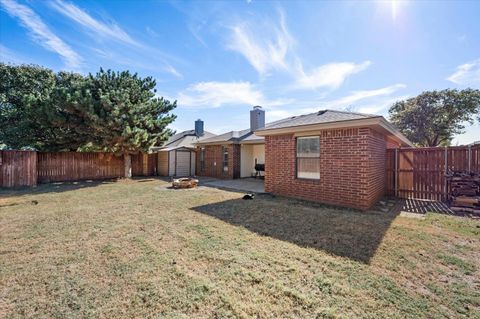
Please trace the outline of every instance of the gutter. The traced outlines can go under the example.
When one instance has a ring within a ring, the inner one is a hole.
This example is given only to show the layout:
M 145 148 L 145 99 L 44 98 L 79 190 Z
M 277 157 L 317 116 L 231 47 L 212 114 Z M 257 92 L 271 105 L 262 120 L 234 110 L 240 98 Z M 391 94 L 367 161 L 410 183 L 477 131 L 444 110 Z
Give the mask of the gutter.
M 212 142 L 200 142 L 194 143 L 195 146 L 212 145 L 224 145 L 235 144 L 239 144 L 232 141 L 214 141 Z

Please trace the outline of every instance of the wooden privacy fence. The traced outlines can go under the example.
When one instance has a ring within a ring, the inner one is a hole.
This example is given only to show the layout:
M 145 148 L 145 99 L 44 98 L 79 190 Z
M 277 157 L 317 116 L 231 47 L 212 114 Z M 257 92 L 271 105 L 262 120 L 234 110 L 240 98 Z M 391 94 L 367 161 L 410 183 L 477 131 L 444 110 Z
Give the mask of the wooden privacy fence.
M 12 151 L 0 151 L 0 187 L 10 187 L 33 186 L 39 183 L 107 179 L 124 177 L 124 160 L 123 156 L 118 156 L 111 153 L 99 152 L 46 152 L 24 151 Z M 140 154 L 132 155 L 132 176 L 152 176 L 157 174 L 157 154 Z
M 132 156 L 132 176 L 149 176 L 158 175 L 157 172 L 158 152 L 153 154 L 140 154 Z
M 0 187 L 36 186 L 37 182 L 37 153 L 34 151 L 0 151 Z
M 60 152 L 54 153 L 46 153 L 40 152 L 38 155 L 38 162 L 37 166 L 38 172 L 38 183 L 44 183 L 66 181 L 73 181 L 89 179 L 97 179 L 118 178 L 124 176 L 124 162 L 123 157 L 107 153 Z
M 388 149 L 386 161 L 386 194 L 402 198 L 413 198 L 445 201 L 447 196 L 448 190 L 445 176 L 446 172 L 451 171 L 480 172 L 480 145 L 474 145 L 472 146 L 442 147 L 409 148 L 407 149 Z

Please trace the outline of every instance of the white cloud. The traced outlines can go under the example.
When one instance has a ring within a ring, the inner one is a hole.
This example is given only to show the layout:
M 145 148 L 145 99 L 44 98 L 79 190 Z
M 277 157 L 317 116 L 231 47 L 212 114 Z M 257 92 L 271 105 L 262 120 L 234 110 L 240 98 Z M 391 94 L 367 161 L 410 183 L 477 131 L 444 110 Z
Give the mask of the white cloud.
M 257 21 L 251 23 L 244 21 L 231 27 L 231 37 L 227 46 L 229 49 L 237 52 L 244 56 L 249 62 L 262 76 L 273 70 L 288 70 L 289 66 L 286 60 L 289 52 L 292 48 L 294 41 L 290 36 L 286 27 L 284 15 L 280 10 L 280 23 L 278 26 L 273 23 L 267 21 L 262 24 Z
M 296 41 L 287 28 L 284 11 L 279 10 L 279 23 L 277 23 L 267 20 L 263 22 L 256 21 L 250 22 L 243 20 L 239 23 L 235 24 L 230 28 L 231 34 L 227 47 L 228 49 L 238 52 L 249 62 L 260 75 L 264 76 L 273 71 L 283 71 L 290 75 L 294 81 L 294 88 L 299 89 L 315 89 L 322 88 L 335 89 L 342 85 L 348 77 L 365 70 L 371 65 L 371 61 L 365 61 L 361 63 L 347 62 L 333 62 L 318 66 L 309 71 L 304 69 L 301 60 L 295 51 L 295 47 Z
M 286 109 L 278 108 L 271 110 L 267 110 L 266 114 L 266 118 L 267 122 L 270 122 L 279 120 L 294 116 L 295 116 L 312 113 L 319 111 L 322 108 L 318 107 L 302 107 L 300 108 L 296 107 L 294 108 L 290 108 Z
M 183 75 L 177 70 L 172 66 L 168 64 L 163 68 L 164 70 L 164 71 L 173 75 L 179 79 L 183 79 Z
M 28 60 L 21 56 L 16 52 L 13 51 L 6 47 L 1 44 L 0 45 L 0 61 L 10 63 L 19 64 L 24 63 Z
M 457 67 L 455 72 L 446 79 L 458 85 L 473 86 L 480 85 L 480 59 L 479 59 L 466 63 Z
M 74 69 L 79 69 L 82 63 L 82 59 L 80 55 L 76 53 L 73 49 L 64 42 L 55 34 L 51 30 L 33 10 L 26 6 L 18 3 L 13 0 L 0 0 L 5 10 L 10 16 L 18 18 L 24 27 L 29 30 L 31 36 L 34 40 L 36 42 L 48 50 L 58 54 L 64 62 L 67 67 Z
M 406 99 L 410 96 L 391 96 L 396 92 L 406 87 L 404 84 L 396 84 L 382 88 L 370 90 L 354 91 L 347 95 L 336 99 L 321 99 L 314 101 L 298 101 L 290 103 L 288 108 L 280 106 L 268 110 L 266 114 L 268 121 L 273 121 L 289 117 L 316 112 L 323 109 L 329 109 L 346 110 L 357 112 L 386 115 L 388 108 L 397 101 Z
M 371 61 L 366 61 L 359 64 L 349 62 L 331 63 L 320 66 L 314 69 L 309 73 L 304 72 L 302 67 L 298 69 L 296 82 L 298 86 L 302 88 L 314 89 L 322 87 L 333 89 L 340 87 L 349 76 L 365 70 L 371 65 Z
M 183 107 L 216 108 L 227 105 L 261 105 L 267 107 L 271 107 L 287 103 L 290 101 L 284 100 L 275 100 L 271 101 L 267 100 L 261 91 L 257 89 L 249 82 L 201 82 L 193 85 L 178 94 L 178 106 Z
M 406 87 L 406 84 L 397 84 L 378 89 L 368 90 L 353 91 L 348 95 L 338 99 L 328 102 L 327 105 L 330 108 L 343 108 L 351 106 L 353 102 L 354 103 L 358 102 L 362 100 L 374 98 L 382 96 L 389 96 L 397 91 Z
M 478 123 L 471 124 L 467 122 L 463 123 L 461 123 L 465 125 L 465 132 L 461 134 L 456 135 L 452 141 L 452 145 L 467 145 L 476 142 L 480 142 L 480 124 Z
M 145 29 L 146 31 L 150 36 L 155 38 L 159 36 L 157 32 L 152 29 L 151 27 L 147 26 Z
M 200 35 L 201 30 L 203 29 L 207 22 L 203 21 L 202 22 L 188 25 L 188 28 L 193 37 L 203 46 L 207 48 L 208 46 L 206 42 L 204 40 Z
M 61 0 L 57 0 L 51 3 L 52 8 L 68 18 L 74 21 L 90 32 L 92 36 L 96 38 L 111 39 L 129 47 L 134 51 L 126 50 L 110 49 L 111 53 L 105 53 L 105 50 L 92 48 L 98 55 L 104 58 L 108 56 L 117 62 L 132 67 L 139 67 L 148 70 L 158 71 L 168 73 L 178 78 L 183 78 L 182 74 L 167 61 L 176 59 L 169 56 L 155 48 L 150 47 L 141 43 L 134 39 L 124 30 L 114 22 L 107 23 L 97 20 L 84 10 L 71 3 Z M 145 31 L 153 38 L 159 35 L 148 26 Z M 146 59 L 150 62 L 147 64 L 140 61 Z
M 394 103 L 398 101 L 405 100 L 411 97 L 410 95 L 401 95 L 403 96 L 386 97 L 378 98 L 374 100 L 367 103 L 363 103 L 358 106 L 355 111 L 363 113 L 372 114 L 377 114 L 385 116 L 389 115 L 388 114 L 388 110 Z
M 108 25 L 95 19 L 90 15 L 86 12 L 73 4 L 61 0 L 57 0 L 51 3 L 52 7 L 60 13 L 69 18 L 75 21 L 87 29 L 102 37 L 114 39 L 123 43 L 138 46 L 142 46 L 133 39 L 121 28 L 115 23 L 112 23 Z

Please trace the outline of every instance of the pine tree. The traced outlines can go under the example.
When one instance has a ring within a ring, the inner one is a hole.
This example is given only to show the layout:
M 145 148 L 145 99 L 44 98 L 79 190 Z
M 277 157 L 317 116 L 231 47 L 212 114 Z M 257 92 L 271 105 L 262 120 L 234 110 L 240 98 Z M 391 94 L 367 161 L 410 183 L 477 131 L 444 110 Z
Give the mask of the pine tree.
M 106 71 L 102 69 L 95 75 L 90 74 L 84 81 L 79 81 L 73 89 L 59 87 L 56 91 L 55 99 L 61 106 L 61 111 L 56 113 L 57 117 L 53 119 L 56 124 L 74 130 L 78 135 L 86 134 L 90 137 L 88 143 L 83 147 L 124 154 L 126 165 L 126 177 L 131 177 L 131 160 L 130 155 L 143 151 L 147 151 L 153 146 L 162 143 L 170 137 L 173 132 L 166 127 L 175 120 L 176 116 L 170 113 L 176 107 L 176 103 L 155 96 L 155 80 L 150 77 L 142 78 L 127 71 L 121 72 Z
M 156 97 L 155 80 L 150 77 L 142 78 L 127 71 L 123 72 L 106 71 L 102 69 L 94 75 L 83 76 L 79 74 L 64 72 L 57 73 L 37 66 L 15 66 L 0 64 L 0 143 L 13 148 L 30 147 L 42 151 L 86 150 L 109 151 L 124 155 L 126 166 L 126 177 L 131 177 L 131 154 L 148 151 L 150 147 L 165 142 L 173 132 L 168 127 L 177 117 L 170 112 L 176 107 L 176 101 L 172 103 L 160 97 Z

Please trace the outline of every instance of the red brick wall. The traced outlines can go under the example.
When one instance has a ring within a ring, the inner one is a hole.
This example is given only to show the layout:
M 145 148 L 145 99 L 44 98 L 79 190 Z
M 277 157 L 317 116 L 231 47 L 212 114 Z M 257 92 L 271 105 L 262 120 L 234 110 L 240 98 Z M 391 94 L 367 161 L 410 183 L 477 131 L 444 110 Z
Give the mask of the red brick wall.
M 331 204 L 361 209 L 369 209 L 383 193 L 385 168 L 385 143 L 384 138 L 368 128 L 354 128 L 350 129 L 327 130 L 318 132 L 320 139 L 320 180 L 311 180 L 299 179 L 295 178 L 296 160 L 296 141 L 293 134 L 287 135 L 267 136 L 265 140 L 266 166 L 265 188 L 267 192 L 280 195 L 299 198 Z
M 229 154 L 228 163 L 228 172 L 223 172 L 223 149 L 222 145 L 209 145 L 205 146 L 205 170 L 201 172 L 200 157 L 200 148 L 197 149 L 196 158 L 196 174 L 200 176 L 229 179 L 236 178 L 240 178 L 240 145 L 234 144 L 227 145 Z
M 387 143 L 385 139 L 385 136 L 375 131 L 370 129 L 370 134 L 367 135 L 368 145 L 368 177 L 367 181 L 368 197 L 367 201 L 371 207 L 384 195 L 385 191 L 386 169 L 386 153 Z
M 241 146 L 238 144 L 231 144 L 233 145 L 229 145 L 229 160 L 228 164 L 229 168 L 230 178 L 240 178 L 241 160 Z

